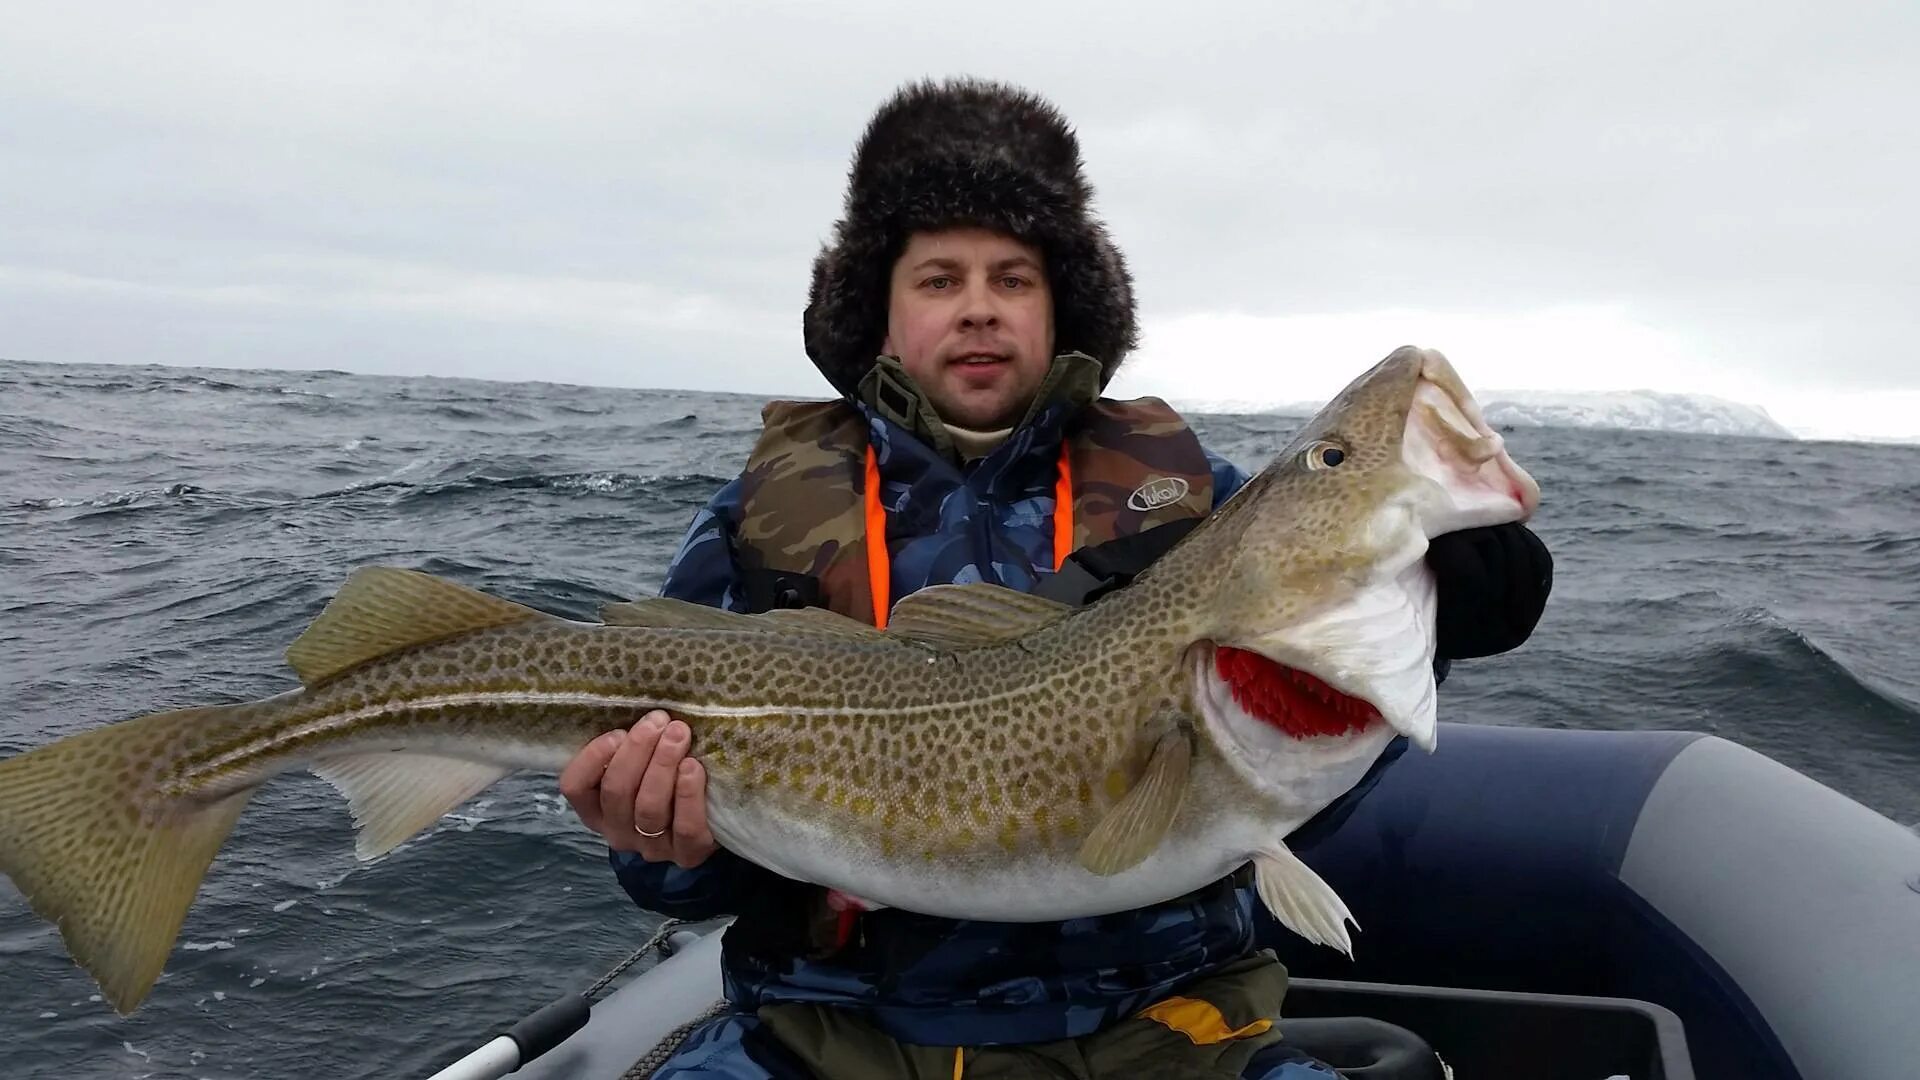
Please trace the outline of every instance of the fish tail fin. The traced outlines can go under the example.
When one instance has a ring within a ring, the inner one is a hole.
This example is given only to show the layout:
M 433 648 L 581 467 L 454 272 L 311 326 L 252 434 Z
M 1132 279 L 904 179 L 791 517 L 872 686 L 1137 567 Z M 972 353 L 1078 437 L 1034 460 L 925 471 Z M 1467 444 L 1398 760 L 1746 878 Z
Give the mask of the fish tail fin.
M 159 977 L 202 878 L 256 787 L 249 787 L 212 798 L 170 794 L 159 785 L 180 756 L 218 741 L 222 729 L 247 725 L 246 706 L 216 706 L 152 714 L 75 735 L 0 762 L 0 873 L 12 879 L 37 913 L 57 925 L 72 957 L 96 979 L 106 999 L 124 1016 L 138 1006 Z

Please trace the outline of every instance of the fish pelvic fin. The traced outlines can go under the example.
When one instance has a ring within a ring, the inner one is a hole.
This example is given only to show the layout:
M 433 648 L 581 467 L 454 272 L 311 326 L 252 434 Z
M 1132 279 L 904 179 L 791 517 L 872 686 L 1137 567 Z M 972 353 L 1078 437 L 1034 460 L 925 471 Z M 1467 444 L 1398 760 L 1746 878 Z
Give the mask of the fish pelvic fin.
M 1141 777 L 1091 831 L 1077 854 L 1078 862 L 1087 870 L 1102 877 L 1116 874 L 1145 860 L 1161 843 L 1177 815 L 1188 787 L 1192 745 L 1188 732 L 1176 728 L 1161 737 Z
M 426 754 L 389 751 L 319 758 L 310 768 L 347 797 L 357 829 L 356 855 L 367 861 L 392 850 L 506 775 L 510 770 L 493 764 Z
M 354 571 L 318 617 L 286 650 L 286 660 L 308 688 L 368 661 L 403 648 L 429 643 L 458 634 L 553 616 L 426 573 L 391 567 L 364 567 Z
M 1263 903 L 1281 923 L 1310 942 L 1335 947 L 1352 958 L 1352 943 L 1346 924 L 1350 922 L 1358 929 L 1358 924 L 1336 892 L 1316 873 L 1280 842 L 1254 854 L 1256 892 Z
M 123 1016 L 137 1008 L 159 976 L 207 869 L 255 789 L 250 787 L 211 800 L 167 794 L 158 789 L 157 778 L 182 745 L 201 745 L 224 724 L 242 724 L 238 706 L 214 706 L 153 714 L 76 735 L 0 762 L 0 871 L 15 883 L 36 913 L 57 925 L 71 956 L 94 977 L 107 1001 Z

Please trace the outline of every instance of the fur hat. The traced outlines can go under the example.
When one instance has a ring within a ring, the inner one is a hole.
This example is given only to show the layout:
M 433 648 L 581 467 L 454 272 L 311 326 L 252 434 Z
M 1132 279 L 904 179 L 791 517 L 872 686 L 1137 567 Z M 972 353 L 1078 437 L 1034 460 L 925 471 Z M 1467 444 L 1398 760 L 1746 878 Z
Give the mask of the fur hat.
M 905 87 L 876 112 L 855 150 L 842 219 L 815 262 L 803 324 L 806 353 L 841 393 L 850 398 L 879 353 L 887 331 L 891 271 L 911 232 L 965 226 L 982 227 L 1009 234 L 1042 250 L 1054 302 L 1055 354 L 1082 351 L 1099 361 L 1103 387 L 1138 341 L 1132 283 L 1122 255 L 1089 210 L 1092 190 L 1082 173 L 1077 138 L 1056 108 L 1039 97 L 1003 84 L 971 79 L 925 81 Z

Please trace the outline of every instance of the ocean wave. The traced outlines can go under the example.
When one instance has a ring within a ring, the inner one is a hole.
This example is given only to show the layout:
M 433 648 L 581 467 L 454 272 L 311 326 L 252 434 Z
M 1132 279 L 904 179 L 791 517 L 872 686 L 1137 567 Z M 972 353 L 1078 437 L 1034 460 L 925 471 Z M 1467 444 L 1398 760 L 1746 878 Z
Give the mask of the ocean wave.
M 147 389 L 148 388 L 129 380 L 115 378 L 93 379 L 74 377 L 61 380 L 61 387 L 93 391 L 116 392 Z
M 228 381 L 202 376 L 189 376 L 174 382 L 222 392 L 249 392 L 257 390 L 258 388 Z
M 1905 535 L 1883 534 L 1870 537 L 1862 538 L 1854 542 L 1863 553 L 1874 555 L 1920 555 L 1920 535 L 1909 534 Z
M 429 414 L 454 419 L 468 420 L 489 418 L 489 413 L 485 410 L 450 404 L 434 406 L 426 410 Z
M 680 482 L 681 477 L 663 477 L 622 472 L 574 472 L 570 473 L 511 476 L 473 476 L 450 482 L 421 487 L 407 498 L 434 498 L 450 495 L 493 490 L 519 490 L 548 491 L 582 495 L 616 495 L 645 490 L 657 484 Z
M 341 400 L 335 395 L 320 391 L 305 390 L 287 386 L 271 386 L 262 389 L 281 395 L 314 398 L 322 398 L 330 400 Z
M 1668 542 L 1718 538 L 1723 535 L 1719 525 L 1643 519 L 1636 512 L 1627 520 L 1612 524 L 1599 524 L 1583 526 L 1579 531 L 1582 538 L 1592 540 L 1606 540 L 1633 538 L 1644 541 L 1657 540 Z
M 323 394 L 315 394 L 284 389 L 272 391 L 273 396 L 261 398 L 248 404 L 253 407 L 300 415 L 320 416 L 359 415 L 370 411 L 366 405 Z
M 450 419 L 469 421 L 495 421 L 532 422 L 540 419 L 535 414 L 508 406 L 499 402 L 481 402 L 469 403 L 441 402 L 422 410 L 425 414 Z
M 1806 700 L 1811 717 L 1819 712 L 1877 716 L 1920 723 L 1920 702 L 1910 701 L 1877 679 L 1858 670 L 1836 650 L 1766 607 L 1752 606 L 1738 610 L 1733 620 L 1734 636 L 1715 639 L 1696 653 L 1704 671 L 1718 671 L 1729 689 L 1746 696 L 1755 686 L 1765 686 L 1776 707 L 1783 698 Z
M 619 471 L 542 473 L 518 475 L 469 475 L 450 480 L 423 483 L 396 479 L 377 479 L 309 497 L 313 499 L 329 499 L 382 491 L 397 492 L 397 502 L 414 503 L 483 493 L 510 491 L 551 493 L 564 496 L 589 497 L 623 496 L 638 493 L 650 493 L 676 497 L 692 488 L 709 494 L 728 479 L 701 473 L 661 474 L 642 474 Z
M 180 500 L 202 492 L 201 488 L 187 483 L 177 483 L 163 487 L 110 492 L 88 497 L 55 497 L 23 500 L 14 504 L 17 510 L 50 510 L 76 508 L 122 508 Z
M 0 445 L 10 445 L 33 448 L 50 448 L 62 445 L 64 440 L 61 434 L 75 431 L 72 427 L 38 417 L 0 415 Z
M 1771 715 L 1802 713 L 1807 716 L 1920 722 L 1920 701 L 1876 673 L 1873 666 L 1763 604 L 1741 603 L 1714 589 L 1686 589 L 1668 595 L 1596 602 L 1586 617 L 1603 610 L 1607 626 L 1645 628 L 1663 641 L 1686 644 L 1648 653 L 1645 641 L 1628 634 L 1591 638 L 1583 662 L 1617 664 L 1640 673 L 1634 692 L 1664 700 L 1662 707 L 1680 705 L 1750 710 Z

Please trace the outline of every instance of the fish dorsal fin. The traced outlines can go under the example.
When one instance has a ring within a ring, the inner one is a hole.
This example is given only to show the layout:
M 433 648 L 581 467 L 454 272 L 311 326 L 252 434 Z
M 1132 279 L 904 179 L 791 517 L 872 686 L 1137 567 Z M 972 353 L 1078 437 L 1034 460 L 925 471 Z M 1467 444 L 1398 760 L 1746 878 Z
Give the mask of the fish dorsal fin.
M 1190 737 L 1186 731 L 1177 729 L 1161 736 L 1141 777 L 1091 831 L 1077 854 L 1079 863 L 1092 873 L 1108 877 L 1142 862 L 1160 845 L 1177 815 L 1188 787 L 1191 753 Z
M 741 614 L 673 598 L 657 597 L 610 604 L 602 608 L 602 620 L 606 625 L 678 629 L 719 629 L 781 634 L 806 634 L 878 639 L 879 632 L 866 624 L 823 608 L 781 609 L 754 615 Z
M 845 616 L 826 608 L 808 607 L 792 609 L 777 609 L 756 617 L 780 628 L 859 639 L 881 639 L 881 632 L 869 624 Z
M 1035 630 L 1075 610 L 1071 606 L 997 585 L 976 583 L 960 585 L 941 585 L 924 588 L 902 599 L 889 614 L 887 634 L 938 647 L 962 649 L 999 644 Z
M 423 644 L 457 634 L 533 619 L 552 618 L 538 611 L 422 572 L 390 567 L 364 567 L 355 571 L 309 627 L 287 649 L 286 658 L 306 686 L 312 686 L 360 664 L 405 647 Z
M 674 598 L 652 597 L 603 605 L 600 618 L 605 625 L 669 629 L 715 629 L 756 630 L 761 629 L 750 616 Z

